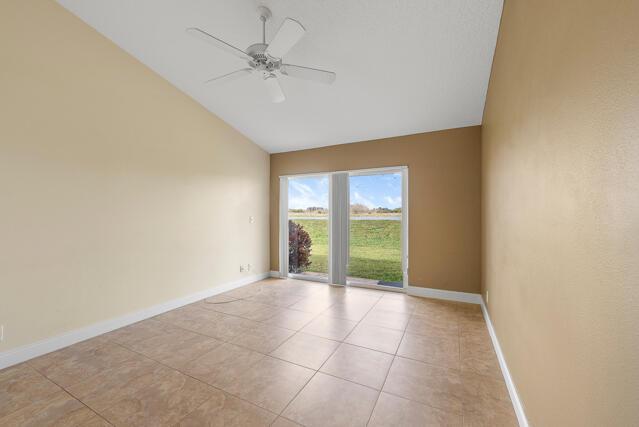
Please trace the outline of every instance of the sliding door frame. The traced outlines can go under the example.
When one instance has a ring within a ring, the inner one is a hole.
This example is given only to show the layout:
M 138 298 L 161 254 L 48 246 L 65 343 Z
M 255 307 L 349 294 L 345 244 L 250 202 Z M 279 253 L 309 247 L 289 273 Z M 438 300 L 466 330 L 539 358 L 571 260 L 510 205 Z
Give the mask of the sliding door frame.
M 282 278 L 289 278 L 326 283 L 330 283 L 331 271 L 331 264 L 330 260 L 331 254 L 331 225 L 332 195 L 333 191 L 332 184 L 332 173 L 310 173 L 308 174 L 286 175 L 280 176 L 280 194 L 279 217 L 280 228 L 279 233 L 279 276 Z M 328 260 L 329 273 L 327 277 L 309 275 L 293 273 L 289 273 L 289 258 L 288 231 L 288 182 L 289 178 L 320 177 L 326 176 L 329 181 L 329 202 L 328 229 L 329 237 Z
M 405 293 L 409 285 L 408 221 L 409 215 L 408 166 L 395 166 L 391 167 L 374 168 L 353 170 L 280 175 L 279 226 L 279 273 L 280 277 L 315 281 L 342 285 L 346 285 L 346 275 L 348 268 L 350 244 L 349 240 L 350 208 L 350 191 L 348 180 L 351 176 L 393 173 L 401 173 L 402 183 L 402 225 L 401 236 L 403 288 L 394 288 L 389 286 L 377 285 L 351 284 L 347 286 L 372 288 Z M 329 180 L 329 205 L 328 228 L 329 233 L 328 264 L 329 272 L 328 279 L 320 277 L 310 276 L 288 272 L 288 178 L 314 177 L 315 176 L 327 176 Z M 336 184 L 345 177 L 346 184 Z M 333 267 L 335 263 L 341 264 L 340 268 Z
M 409 286 L 408 275 L 408 181 L 408 166 L 398 166 L 396 167 L 389 167 L 357 170 L 349 171 L 349 177 L 354 176 L 364 176 L 388 174 L 393 173 L 397 173 L 401 174 L 402 184 L 402 204 L 401 227 L 401 242 L 402 284 L 402 288 L 395 288 L 391 286 L 383 286 L 385 285 L 354 283 L 348 285 L 350 286 L 377 289 L 399 292 L 405 292 Z M 344 243 L 347 245 L 347 252 L 350 256 L 350 243 L 347 238 Z M 348 188 L 348 193 L 350 196 L 350 188 Z M 350 224 L 350 211 L 349 213 L 349 226 Z

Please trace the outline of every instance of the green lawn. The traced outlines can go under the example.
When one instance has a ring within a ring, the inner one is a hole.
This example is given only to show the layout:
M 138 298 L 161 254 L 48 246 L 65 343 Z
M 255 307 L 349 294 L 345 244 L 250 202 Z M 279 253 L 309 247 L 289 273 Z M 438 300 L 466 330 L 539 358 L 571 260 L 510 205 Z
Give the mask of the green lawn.
M 402 280 L 401 263 L 401 221 L 387 220 L 352 220 L 350 234 L 350 249 L 349 276 L 371 279 L 397 282 Z M 328 220 L 293 220 L 297 223 L 301 224 L 310 235 L 312 240 L 311 265 L 307 270 L 313 272 L 328 273 Z

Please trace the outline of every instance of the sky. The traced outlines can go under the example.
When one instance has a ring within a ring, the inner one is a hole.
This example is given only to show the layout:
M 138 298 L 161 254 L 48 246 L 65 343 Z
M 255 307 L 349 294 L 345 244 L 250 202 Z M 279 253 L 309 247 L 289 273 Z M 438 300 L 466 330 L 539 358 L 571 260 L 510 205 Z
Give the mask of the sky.
M 370 208 L 383 207 L 391 209 L 401 207 L 401 185 L 402 181 L 400 173 L 390 173 L 385 174 L 354 176 L 349 177 L 350 189 L 350 203 L 355 204 L 359 203 Z M 319 176 L 315 177 L 289 178 L 289 209 L 303 209 L 313 206 L 328 208 L 328 194 L 329 188 L 327 176 Z

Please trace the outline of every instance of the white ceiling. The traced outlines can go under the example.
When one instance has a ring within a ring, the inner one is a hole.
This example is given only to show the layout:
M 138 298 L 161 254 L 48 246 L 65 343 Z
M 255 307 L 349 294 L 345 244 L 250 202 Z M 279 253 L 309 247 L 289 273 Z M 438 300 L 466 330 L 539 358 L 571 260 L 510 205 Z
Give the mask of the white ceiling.
M 129 0 L 58 0 L 62 5 L 269 152 L 279 152 L 480 124 L 502 8 L 502 0 Z M 243 49 L 261 40 L 261 26 L 256 10 L 257 4 L 265 4 L 273 11 L 273 17 L 267 24 L 267 43 L 286 16 L 303 23 L 307 33 L 284 59 L 288 63 L 330 70 L 337 73 L 336 82 L 330 86 L 284 77 L 279 79 L 288 99 L 280 104 L 271 104 L 261 81 L 249 78 L 219 86 L 202 84 L 206 79 L 244 67 L 245 62 L 189 36 L 184 29 L 195 26 Z

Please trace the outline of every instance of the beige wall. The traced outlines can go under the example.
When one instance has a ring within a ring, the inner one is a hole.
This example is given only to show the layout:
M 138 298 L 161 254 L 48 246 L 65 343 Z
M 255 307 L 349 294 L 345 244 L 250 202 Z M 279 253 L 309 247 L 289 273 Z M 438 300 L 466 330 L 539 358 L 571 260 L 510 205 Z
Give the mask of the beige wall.
M 271 195 L 270 199 L 271 225 L 271 270 L 278 270 L 279 260 L 278 246 L 279 188 L 278 179 L 279 175 L 359 169 L 405 165 L 409 167 L 409 279 L 411 285 L 449 290 L 478 293 L 480 289 L 480 225 L 480 214 L 481 148 L 479 127 L 464 128 L 298 151 L 271 155 Z
M 253 273 L 268 271 L 268 193 L 269 159 L 266 153 L 52 1 L 3 0 L 0 6 L 0 324 L 5 324 L 5 340 L 0 346 L 0 352 L 247 276 L 239 273 L 239 264 L 253 264 Z M 249 225 L 248 215 L 256 216 L 255 224 Z
M 551 1 L 506 0 L 482 129 L 483 146 L 484 290 L 491 318 L 532 426 L 639 426 L 639 1 Z

